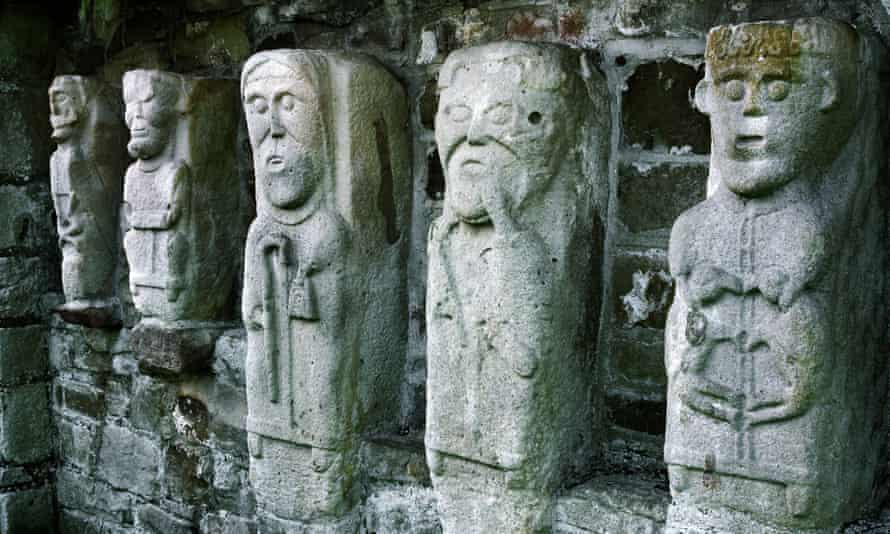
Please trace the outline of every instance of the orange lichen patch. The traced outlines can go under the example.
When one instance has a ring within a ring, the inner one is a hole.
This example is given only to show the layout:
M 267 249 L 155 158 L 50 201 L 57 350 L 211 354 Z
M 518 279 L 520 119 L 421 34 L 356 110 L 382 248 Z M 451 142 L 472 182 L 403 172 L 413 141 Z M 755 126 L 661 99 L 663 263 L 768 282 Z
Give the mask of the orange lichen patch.
M 583 33 L 585 26 L 585 19 L 583 13 L 577 10 L 572 10 L 560 16 L 559 23 L 559 34 L 562 39 L 571 40 L 576 40 L 580 38 Z
M 540 39 L 552 34 L 554 29 L 553 24 L 549 19 L 538 16 L 531 12 L 522 12 L 516 14 L 508 20 L 506 28 L 506 36 L 511 39 L 529 39 L 533 40 Z

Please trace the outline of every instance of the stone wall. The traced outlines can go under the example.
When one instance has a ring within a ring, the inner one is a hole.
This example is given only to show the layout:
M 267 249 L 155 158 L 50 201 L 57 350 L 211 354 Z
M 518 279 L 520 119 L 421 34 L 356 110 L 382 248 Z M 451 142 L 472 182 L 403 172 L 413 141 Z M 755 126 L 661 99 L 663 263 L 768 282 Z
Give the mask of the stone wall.
M 878 0 L 684 1 L 644 0 L 472 1 L 397 0 L 332 2 L 326 0 L 261 3 L 248 0 L 190 0 L 186 2 L 124 2 L 120 0 L 84 0 L 64 18 L 20 5 L 0 7 L 0 141 L 0 211 L 9 223 L 0 228 L 0 462 L 0 531 L 228 533 L 279 532 L 287 527 L 257 518 L 255 497 L 249 483 L 244 366 L 246 335 L 240 322 L 222 323 L 210 370 L 166 380 L 141 374 L 130 336 L 136 315 L 129 309 L 122 329 L 101 330 L 67 324 L 48 312 L 60 299 L 59 264 L 48 178 L 50 152 L 46 92 L 53 74 L 89 74 L 118 87 L 124 71 L 144 67 L 237 80 L 245 59 L 257 51 L 279 48 L 344 49 L 376 56 L 403 84 L 410 100 L 413 147 L 413 188 L 408 279 L 410 328 L 396 435 L 367 435 L 360 448 L 369 497 L 362 513 L 365 532 L 439 532 L 423 449 L 426 363 L 426 241 L 429 222 L 441 213 L 445 181 L 434 139 L 437 73 L 448 53 L 457 48 L 507 39 L 564 43 L 584 50 L 606 78 L 611 102 L 611 162 L 600 202 L 607 208 L 592 237 L 604 249 L 603 264 L 591 266 L 598 287 L 587 299 L 601 310 L 595 328 L 600 397 L 594 406 L 609 428 L 603 474 L 561 496 L 555 512 L 559 532 L 658 532 L 662 527 L 669 498 L 661 459 L 665 420 L 664 326 L 674 290 L 666 259 L 670 227 L 682 211 L 706 198 L 710 143 L 707 118 L 692 107 L 694 87 L 703 75 L 705 35 L 712 25 L 812 15 L 831 16 L 880 33 L 890 27 L 886 11 Z M 235 147 L 241 184 L 241 212 L 232 218 L 245 229 L 255 215 L 253 170 L 246 129 L 242 124 Z M 232 302 L 230 317 L 237 317 L 241 302 Z

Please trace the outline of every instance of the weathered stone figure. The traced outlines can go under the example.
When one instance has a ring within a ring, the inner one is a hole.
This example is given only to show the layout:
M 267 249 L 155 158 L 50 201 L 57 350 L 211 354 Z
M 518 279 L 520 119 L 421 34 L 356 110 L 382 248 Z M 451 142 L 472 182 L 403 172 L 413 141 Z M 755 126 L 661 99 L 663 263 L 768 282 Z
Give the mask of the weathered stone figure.
M 358 436 L 386 419 L 397 422 L 397 393 L 406 331 L 403 251 L 407 208 L 410 157 L 406 135 L 406 111 L 400 85 L 379 66 L 361 57 L 329 52 L 282 50 L 259 53 L 246 62 L 242 77 L 242 94 L 256 173 L 257 218 L 250 227 L 246 247 L 243 316 L 248 331 L 247 382 L 251 477 L 260 505 L 270 517 L 314 524 L 315 531 L 348 532 L 356 528 Z
M 137 70 L 127 72 L 123 78 L 126 121 L 132 135 L 127 149 L 136 160 L 127 171 L 123 190 L 129 228 L 123 240 L 130 271 L 130 286 L 136 308 L 144 316 L 136 335 L 136 349 L 142 353 L 142 369 L 175 374 L 200 365 L 209 354 L 213 339 L 193 323 L 224 318 L 225 306 L 229 303 L 236 262 L 232 260 L 239 233 L 236 219 L 239 189 L 234 153 L 237 118 L 236 84 L 226 81 L 188 79 L 177 74 L 158 71 Z
M 63 256 L 62 269 L 63 290 L 67 301 L 56 309 L 66 321 L 94 327 L 107 327 L 121 324 L 120 305 L 115 293 L 115 276 L 119 247 L 118 210 L 121 200 L 121 176 L 126 163 L 124 147 L 125 130 L 119 118 L 120 103 L 109 89 L 96 80 L 78 76 L 58 76 L 49 89 L 50 116 L 53 140 L 59 145 L 51 158 L 52 191 L 58 225 L 59 241 Z
M 665 451 L 673 498 L 668 527 L 673 532 L 777 532 L 832 531 L 871 504 L 872 486 L 882 449 L 886 370 L 877 348 L 884 323 L 880 302 L 883 283 L 883 218 L 876 201 L 876 179 L 880 164 L 876 70 L 868 42 L 846 24 L 822 19 L 717 27 L 708 34 L 706 76 L 696 90 L 697 107 L 710 114 L 712 128 L 711 197 L 683 214 L 674 226 L 670 244 L 670 267 L 678 285 L 666 332 L 666 363 L 669 381 L 668 415 Z
M 589 176 L 581 166 L 586 157 L 595 162 L 595 144 L 589 143 L 590 122 L 606 116 L 593 114 L 578 54 L 556 46 L 504 42 L 457 51 L 448 58 L 439 75 L 440 99 L 436 125 L 437 143 L 447 181 L 443 214 L 430 229 L 427 311 L 428 337 L 428 389 L 426 449 L 445 533 L 550 531 L 547 521 L 552 491 L 589 463 L 595 439 L 590 388 L 594 371 L 589 357 L 592 314 L 587 311 L 591 274 L 597 271 L 590 240 L 593 216 L 592 183 L 601 167 Z M 607 127 L 593 133 L 605 140 Z

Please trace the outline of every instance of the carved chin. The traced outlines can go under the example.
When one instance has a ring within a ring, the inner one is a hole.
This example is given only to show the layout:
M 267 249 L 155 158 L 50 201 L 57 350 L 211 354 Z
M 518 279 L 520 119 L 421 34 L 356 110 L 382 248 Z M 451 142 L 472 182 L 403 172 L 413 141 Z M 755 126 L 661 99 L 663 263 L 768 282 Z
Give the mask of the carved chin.
M 151 158 L 161 153 L 164 147 L 163 143 L 158 139 L 150 137 L 146 137 L 144 138 L 132 138 L 128 144 L 128 150 L 131 156 L 138 159 L 144 159 Z

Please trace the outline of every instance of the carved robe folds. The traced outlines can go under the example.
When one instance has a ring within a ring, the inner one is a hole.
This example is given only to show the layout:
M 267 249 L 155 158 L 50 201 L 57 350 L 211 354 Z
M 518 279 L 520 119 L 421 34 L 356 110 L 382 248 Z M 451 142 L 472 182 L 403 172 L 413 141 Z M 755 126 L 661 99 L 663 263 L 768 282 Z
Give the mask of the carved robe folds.
M 247 380 L 250 473 L 260 507 L 267 516 L 297 522 L 311 522 L 319 531 L 346 532 L 355 528 L 359 486 L 355 483 L 359 434 L 394 430 L 385 426 L 398 422 L 398 396 L 407 332 L 405 273 L 410 175 L 410 153 L 404 92 L 394 78 L 370 59 L 341 53 L 299 50 L 261 52 L 247 61 L 242 77 L 242 92 L 257 179 L 257 217 L 251 226 L 246 244 L 243 316 L 248 331 Z
M 123 241 L 130 269 L 130 288 L 136 308 L 144 317 L 134 333 L 134 346 L 140 357 L 142 371 L 173 375 L 198 368 L 206 363 L 212 351 L 214 327 L 207 322 L 226 318 L 226 307 L 231 304 L 232 281 L 237 264 L 231 260 L 237 249 L 240 233 L 238 201 L 240 191 L 235 154 L 237 123 L 237 85 L 231 81 L 188 78 L 169 72 L 138 70 L 126 73 L 123 80 L 127 122 L 131 135 L 128 149 L 136 160 L 127 170 L 124 192 L 129 228 Z
M 122 106 L 113 89 L 92 78 L 76 76 L 58 76 L 49 89 L 52 135 L 58 146 L 51 159 L 52 192 L 58 225 L 59 241 L 63 256 L 62 277 L 66 303 L 56 308 L 65 321 L 95 327 L 108 327 L 121 325 L 120 303 L 116 295 L 119 240 L 118 210 L 121 200 L 122 176 L 125 165 L 125 128 L 119 116 Z
M 588 309 L 592 276 L 599 271 L 591 240 L 595 214 L 594 181 L 605 175 L 604 158 L 598 156 L 607 137 L 608 103 L 602 95 L 603 81 L 587 71 L 578 55 L 561 47 L 512 42 L 499 43 L 453 52 L 439 74 L 440 98 L 435 132 L 447 183 L 443 214 L 430 229 L 427 310 L 428 340 L 428 389 L 426 449 L 445 533 L 536 532 L 550 528 L 547 520 L 553 489 L 587 467 L 592 455 L 595 427 L 590 393 L 595 371 L 590 358 L 595 311 Z M 591 164 L 589 175 L 583 167 L 584 159 Z M 596 91 L 592 100 L 587 84 Z
M 711 196 L 676 220 L 670 243 L 670 266 L 678 286 L 667 324 L 666 349 L 669 389 L 665 459 L 668 464 L 673 500 L 667 526 L 671 532 L 828 532 L 858 516 L 873 503 L 872 485 L 883 454 L 886 368 L 878 348 L 885 324 L 881 306 L 884 257 L 883 214 L 875 198 L 880 167 L 876 70 L 869 46 L 848 25 L 823 19 L 717 27 L 708 34 L 706 77 L 696 91 L 697 106 L 712 117 Z

